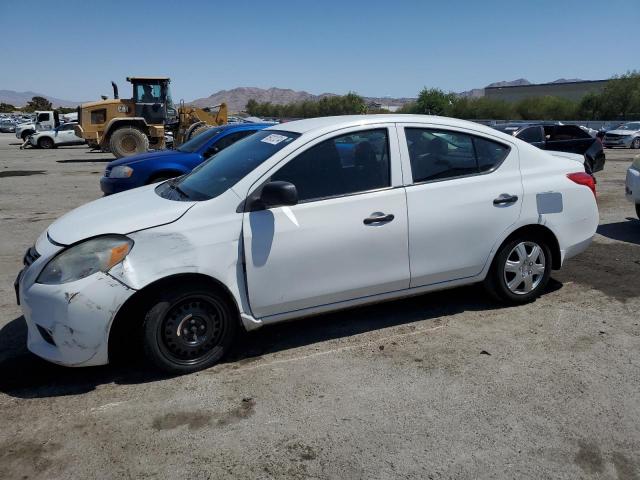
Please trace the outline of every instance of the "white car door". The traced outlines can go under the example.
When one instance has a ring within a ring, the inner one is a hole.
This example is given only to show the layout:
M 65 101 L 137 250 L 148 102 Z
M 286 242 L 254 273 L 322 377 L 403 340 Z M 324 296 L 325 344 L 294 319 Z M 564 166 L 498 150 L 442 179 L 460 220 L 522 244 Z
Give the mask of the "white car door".
M 492 248 L 501 234 L 519 219 L 523 192 L 517 147 L 512 143 L 485 135 L 453 128 L 444 130 L 442 126 L 430 128 L 419 124 L 404 124 L 399 127 L 400 140 L 407 195 L 409 226 L 409 245 L 411 272 L 411 288 L 475 276 L 481 272 L 489 258 Z
M 67 144 L 73 143 L 77 141 L 77 137 L 75 135 L 72 125 L 65 125 L 59 128 L 58 134 L 59 142 Z
M 286 181 L 296 185 L 300 202 L 293 206 L 246 212 L 243 221 L 243 231 L 249 301 L 253 315 L 260 318 L 408 288 L 409 282 L 406 205 L 406 198 L 401 176 L 396 126 L 387 124 L 343 130 L 338 134 L 326 135 L 310 143 L 302 152 L 290 157 L 275 167 L 255 185 L 254 193 L 267 181 Z

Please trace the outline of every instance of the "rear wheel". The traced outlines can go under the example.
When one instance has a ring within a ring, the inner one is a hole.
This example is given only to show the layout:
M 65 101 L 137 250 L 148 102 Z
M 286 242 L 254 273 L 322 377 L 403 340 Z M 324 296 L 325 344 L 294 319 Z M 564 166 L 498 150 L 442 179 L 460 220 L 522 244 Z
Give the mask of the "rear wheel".
M 543 240 L 536 237 L 524 236 L 513 239 L 504 244 L 498 252 L 485 282 L 485 286 L 492 295 L 505 303 L 522 304 L 532 301 L 544 290 L 550 277 L 552 259 L 550 249 Z
M 40 139 L 37 141 L 38 147 L 45 149 L 49 149 L 54 148 L 54 143 L 52 139 L 48 137 L 44 137 Z
M 124 157 L 147 152 L 149 147 L 149 139 L 142 131 L 134 127 L 122 127 L 113 132 L 110 137 L 109 146 L 112 153 L 118 158 Z
M 637 137 L 632 141 L 631 148 L 636 149 L 640 149 L 640 137 Z
M 636 213 L 639 219 L 640 219 L 640 203 L 636 203 L 635 205 Z
M 146 314 L 143 327 L 144 349 L 147 357 L 155 366 L 166 372 L 177 374 L 188 373 L 207 368 L 217 363 L 229 350 L 233 343 L 237 329 L 237 319 L 232 308 L 224 297 L 218 293 L 194 284 L 187 284 L 176 288 L 172 291 L 159 293 L 151 302 Z

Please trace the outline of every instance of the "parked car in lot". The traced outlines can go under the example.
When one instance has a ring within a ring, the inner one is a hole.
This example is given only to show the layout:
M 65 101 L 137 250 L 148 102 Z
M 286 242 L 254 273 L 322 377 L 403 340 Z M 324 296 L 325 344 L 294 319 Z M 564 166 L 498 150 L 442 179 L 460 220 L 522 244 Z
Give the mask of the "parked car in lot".
M 531 302 L 545 290 L 551 271 L 588 247 L 599 223 L 594 181 L 579 161 L 553 156 L 518 139 L 478 124 L 454 119 L 416 115 L 360 115 L 301 120 L 266 128 L 228 147 L 182 177 L 96 200 L 63 216 L 46 229 L 24 256 L 24 268 L 16 282 L 16 291 L 28 328 L 28 349 L 40 356 L 58 364 L 78 366 L 106 364 L 117 347 L 132 342 L 159 368 L 176 374 L 212 366 L 228 351 L 239 328 L 250 330 L 285 320 L 467 284 L 482 282 L 490 293 L 508 304 Z M 342 143 L 353 145 L 353 162 L 345 163 L 337 146 Z
M 271 125 L 267 123 L 261 124 L 231 124 L 210 129 L 198 135 L 174 150 L 160 150 L 122 158 L 109 163 L 100 182 L 101 189 L 106 195 L 123 191 L 161 181 L 188 173 L 207 158 L 213 155 L 239 140 Z
M 5 133 L 14 133 L 16 129 L 16 123 L 11 120 L 4 120 L 0 121 L 0 132 Z
M 61 146 L 81 145 L 86 143 L 85 139 L 77 136 L 74 131 L 74 126 L 78 123 L 65 123 L 54 129 L 36 132 L 29 137 L 29 143 L 33 146 L 38 148 L 49 149 Z
M 640 122 L 630 122 L 618 126 L 616 129 L 607 131 L 604 135 L 603 140 L 604 146 L 608 148 L 619 147 L 638 149 L 640 149 Z
M 640 220 L 640 155 L 637 155 L 632 164 L 627 171 L 625 188 L 626 198 L 630 201 L 635 204 L 636 214 Z
M 554 123 L 506 123 L 494 125 L 493 128 L 513 136 L 544 150 L 559 151 L 583 155 L 585 167 L 589 173 L 595 173 L 604 169 L 605 157 L 602 144 L 598 138 L 594 138 L 587 132 L 578 126 L 574 125 L 565 125 Z

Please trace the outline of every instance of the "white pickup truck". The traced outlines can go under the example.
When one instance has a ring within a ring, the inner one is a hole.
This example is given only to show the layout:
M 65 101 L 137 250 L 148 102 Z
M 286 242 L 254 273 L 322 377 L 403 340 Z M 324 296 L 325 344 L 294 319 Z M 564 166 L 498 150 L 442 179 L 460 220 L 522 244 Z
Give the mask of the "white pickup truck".
M 52 111 L 35 111 L 35 121 L 17 124 L 15 133 L 16 137 L 24 141 L 31 135 L 37 131 L 48 130 L 52 130 L 59 126 L 60 122 L 58 112 Z

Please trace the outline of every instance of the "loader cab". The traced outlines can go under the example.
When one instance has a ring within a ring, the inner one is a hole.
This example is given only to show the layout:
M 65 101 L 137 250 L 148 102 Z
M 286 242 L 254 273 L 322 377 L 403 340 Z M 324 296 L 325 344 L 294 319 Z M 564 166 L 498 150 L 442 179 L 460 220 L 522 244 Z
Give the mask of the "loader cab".
M 135 105 L 135 116 L 144 118 L 148 124 L 163 124 L 178 115 L 173 105 L 169 86 L 170 80 L 166 78 L 128 77 L 127 80 L 133 85 L 133 93 L 132 98 Z

